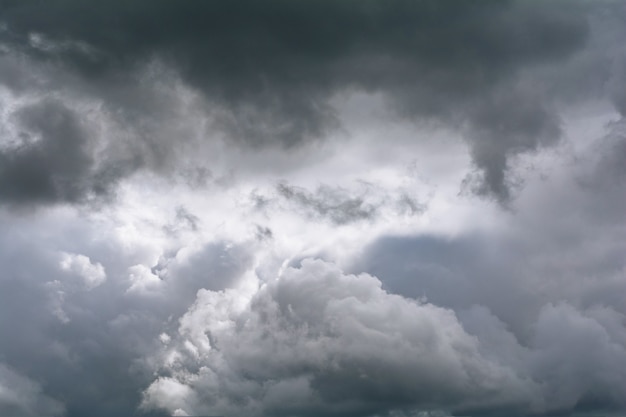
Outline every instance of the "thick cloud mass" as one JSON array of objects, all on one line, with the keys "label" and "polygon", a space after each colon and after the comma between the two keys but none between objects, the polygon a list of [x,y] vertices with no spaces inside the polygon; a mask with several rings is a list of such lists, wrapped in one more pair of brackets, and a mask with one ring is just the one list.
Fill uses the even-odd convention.
[{"label": "thick cloud mass", "polygon": [[[180,75],[183,81],[202,92],[213,127],[232,140],[255,148],[269,146],[295,147],[324,137],[340,124],[332,99],[338,95],[358,91],[384,94],[396,113],[414,120],[433,120],[464,129],[479,173],[468,179],[472,191],[506,202],[510,198],[509,157],[555,143],[560,136],[559,117],[551,104],[575,89],[594,96],[609,93],[596,86],[614,81],[614,73],[582,78],[590,69],[575,67],[572,83],[558,91],[552,87],[560,76],[541,72],[541,65],[568,66],[568,59],[583,49],[589,38],[590,4],[560,1],[542,2],[375,1],[339,2],[244,1],[226,2],[112,1],[96,6],[79,1],[43,2],[29,1],[2,2],[3,38],[8,49],[34,66],[46,65],[79,78],[71,80],[64,76],[44,81],[43,88],[80,89],[82,94],[94,93],[124,120],[157,120],[164,115],[153,100],[166,99],[137,91],[136,74],[148,62],[160,61]],[[89,192],[99,192],[118,178],[111,174],[55,191],[63,202]],[[180,145],[181,131],[161,141],[151,137],[159,134],[145,126],[137,135],[148,139],[150,152],[163,153]],[[2,67],[12,89],[27,90],[38,82],[15,69],[24,63],[7,62]],[[82,178],[89,156],[81,153],[72,157],[74,167],[54,174]],[[31,184],[33,198],[46,198],[55,193],[52,185]],[[610,65],[611,51],[596,55],[592,65]],[[35,156],[15,155],[12,159],[26,159],[23,170],[29,170]],[[11,198],[27,198],[26,189],[10,193]],[[621,11],[618,5],[607,2],[602,7]],[[50,169],[59,162],[52,151]],[[43,174],[29,171],[20,175],[35,177]],[[3,175],[9,183],[12,170]],[[141,158],[132,165],[143,166]]]},{"label": "thick cloud mass", "polygon": [[[482,357],[476,340],[465,332],[452,311],[385,293],[380,288],[380,281],[370,276],[345,276],[337,268],[319,261],[305,260],[300,269],[289,269],[278,279],[260,290],[241,311],[223,308],[225,303],[233,303],[228,294],[200,293],[195,304],[180,321],[181,348],[193,347],[191,359],[205,365],[193,376],[179,370],[181,363],[174,362],[171,366],[174,377],[162,377],[148,389],[144,400],[146,405],[160,405],[164,398],[174,397],[165,405],[184,409],[192,414],[233,414],[239,407],[255,415],[272,415],[339,414],[368,415],[394,407],[411,407],[461,409],[471,407],[507,405],[530,400],[532,387],[524,387],[524,381],[507,368]],[[169,385],[181,385],[178,392],[170,391]]]},{"label": "thick cloud mass", "polygon": [[626,4],[612,0],[310,0],[110,0],[0,0],[0,415],[72,417],[202,415],[261,417],[593,416],[626,414]]},{"label": "thick cloud mass", "polygon": [[367,275],[351,276],[324,262],[305,260],[299,269],[287,269],[281,277],[261,288],[250,300],[242,305],[230,293],[200,292],[196,303],[181,320],[177,339],[163,351],[165,375],[156,380],[145,392],[143,407],[164,407],[196,414],[289,415],[376,415],[390,410],[442,410],[461,414],[500,410],[507,413],[549,413],[597,403],[620,408],[625,405],[622,394],[626,386],[626,330],[623,326],[624,315],[608,307],[579,311],[566,303],[548,304],[539,310],[529,344],[522,344],[488,308],[475,306],[456,315],[453,311],[385,292],[376,278]]}]

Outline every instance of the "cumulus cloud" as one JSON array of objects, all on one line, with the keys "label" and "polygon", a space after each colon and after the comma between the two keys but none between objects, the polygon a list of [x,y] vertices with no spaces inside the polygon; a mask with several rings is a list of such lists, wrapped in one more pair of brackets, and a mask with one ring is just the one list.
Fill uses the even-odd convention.
[{"label": "cumulus cloud", "polygon": [[181,319],[175,344],[162,349],[162,375],[144,392],[143,408],[183,409],[194,414],[231,414],[237,412],[246,415],[385,415],[392,410],[403,412],[429,410],[476,415],[495,412],[514,414],[567,412],[573,409],[601,404],[608,409],[621,409],[624,405],[621,394],[626,386],[626,331],[623,326],[624,315],[609,307],[597,307],[581,311],[566,303],[547,304],[539,311],[530,340],[523,344],[488,308],[475,306],[459,312],[385,292],[377,278],[367,275],[346,275],[334,265],[322,261],[304,260],[299,269],[289,268],[277,279],[262,286],[248,299],[242,299],[234,292],[201,291],[195,303]]},{"label": "cumulus cloud", "polygon": [[344,275],[336,266],[320,261],[304,260],[300,269],[289,268],[276,280],[265,285],[242,306],[233,293],[201,292],[195,304],[181,320],[178,349],[187,360],[165,365],[165,371],[173,375],[159,378],[145,392],[144,407],[165,407],[173,411],[179,407],[196,414],[229,414],[242,409],[249,415],[306,415],[313,413],[328,415],[342,414],[370,415],[396,408],[464,410],[470,408],[509,406],[530,401],[534,387],[507,367],[487,360],[479,354],[479,342],[464,331],[453,311],[387,293],[380,288],[380,281],[368,275]]}]

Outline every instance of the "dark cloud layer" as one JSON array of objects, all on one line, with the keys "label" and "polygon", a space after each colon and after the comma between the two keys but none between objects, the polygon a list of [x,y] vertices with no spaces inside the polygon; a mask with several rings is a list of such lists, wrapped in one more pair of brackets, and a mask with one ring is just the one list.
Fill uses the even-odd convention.
[{"label": "dark cloud layer", "polygon": [[87,127],[81,121],[80,115],[65,106],[60,100],[45,100],[21,108],[13,114],[21,141],[14,149],[0,150],[0,199],[16,203],[29,202],[34,199],[45,204],[58,201],[74,203],[89,197],[95,198],[107,195],[112,182],[123,174],[115,171],[113,166],[98,170],[94,165],[93,144]]},{"label": "dark cloud layer", "polygon": [[[506,175],[509,156],[555,142],[559,136],[558,116],[543,101],[552,99],[541,92],[553,83],[537,77],[534,87],[516,85],[519,72],[541,64],[562,62],[584,46],[589,34],[588,5],[579,2],[499,1],[468,2],[448,1],[355,1],[338,3],[329,1],[245,1],[223,2],[115,1],[94,5],[75,0],[59,2],[26,1],[4,1],[0,6],[5,27],[1,37],[8,46],[43,62],[77,74],[90,84],[78,88],[95,91],[115,108],[147,117],[153,104],[110,93],[112,85],[133,89],[133,72],[154,58],[175,69],[187,83],[203,92],[218,127],[238,142],[255,147],[273,145],[292,147],[323,137],[339,122],[330,101],[338,93],[354,91],[382,92],[398,113],[414,119],[433,119],[459,126],[469,123],[468,137],[475,163],[481,173],[474,188],[480,194],[494,196],[504,202],[510,197]],[[172,150],[174,138],[158,145]],[[27,82],[15,80],[10,84],[17,89]],[[9,76],[20,78],[8,67]]]}]

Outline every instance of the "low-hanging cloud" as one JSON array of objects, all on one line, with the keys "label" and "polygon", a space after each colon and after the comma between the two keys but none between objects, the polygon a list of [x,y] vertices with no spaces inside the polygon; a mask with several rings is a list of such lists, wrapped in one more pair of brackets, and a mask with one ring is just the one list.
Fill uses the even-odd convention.
[{"label": "low-hanging cloud", "polygon": [[[577,79],[551,96],[545,94],[556,78],[532,69],[552,65],[563,69],[567,59],[583,49],[590,36],[590,5],[580,2],[523,2],[519,1],[464,3],[453,1],[366,1],[347,4],[332,2],[242,1],[219,3],[148,1],[125,2],[117,0],[89,8],[79,1],[44,4],[32,1],[2,3],[3,27],[2,38],[7,48],[68,76],[50,77],[47,87],[75,90],[95,96],[126,119],[145,120],[162,118],[158,104],[136,89],[137,72],[155,60],[170,68],[206,100],[206,111],[211,114],[213,127],[239,143],[254,148],[272,146],[291,148],[325,137],[340,123],[331,99],[339,94],[361,91],[383,94],[397,113],[416,120],[434,120],[461,128],[468,125],[467,135],[478,172],[471,190],[505,202],[510,199],[508,164],[513,155],[557,142],[560,135],[558,112],[548,104],[574,90],[586,89],[590,95],[604,94],[595,79],[584,82]],[[180,144],[180,136],[150,143],[142,152],[167,152]],[[12,88],[28,88],[15,69],[17,63],[3,65]],[[62,190],[70,201],[80,189]],[[608,57],[596,54],[593,65],[600,65]],[[84,163],[84,155],[78,153],[75,164]],[[141,135],[154,136],[156,132],[148,130]],[[613,74],[605,74],[605,81],[612,79]]]}]

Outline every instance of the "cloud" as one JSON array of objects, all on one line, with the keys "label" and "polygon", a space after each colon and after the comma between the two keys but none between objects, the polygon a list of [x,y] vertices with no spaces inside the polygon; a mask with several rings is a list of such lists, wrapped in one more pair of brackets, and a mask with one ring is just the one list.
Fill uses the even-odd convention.
[{"label": "cloud", "polygon": [[[176,88],[176,78],[168,85],[161,85],[157,79],[163,74],[156,70],[153,78],[146,74],[151,69],[143,67],[143,83],[137,83],[133,80],[96,87],[72,73],[54,66],[39,65],[33,58],[10,51],[0,58],[0,66],[25,79],[12,81],[10,73],[0,95],[0,105],[3,124],[0,145],[0,203],[16,207],[41,206],[60,204],[91,205],[95,207],[115,200],[118,183],[143,169],[161,173],[172,173],[173,166],[180,163],[175,150],[164,142],[175,136],[183,136],[187,145],[191,146],[193,136],[187,124],[193,112],[186,112],[184,103],[188,98],[184,93],[174,98],[171,90]],[[181,111],[186,113],[186,118],[173,122]],[[150,105],[153,101],[164,105]]]},{"label": "cloud", "polygon": [[2,415],[11,416],[17,415],[27,417],[34,417],[44,415],[58,416],[63,414],[64,408],[62,403],[43,394],[41,387],[35,382],[24,376],[17,373],[9,367],[0,362],[0,412]]},{"label": "cloud", "polygon": [[90,290],[102,284],[106,281],[106,274],[103,266],[99,263],[92,263],[90,259],[84,255],[76,254],[63,253],[59,264],[62,270],[78,275],[83,281],[83,283],[87,290]]},{"label": "cloud", "polygon": [[380,236],[366,245],[346,270],[353,272],[367,272],[380,278],[386,291],[410,297],[423,298],[437,305],[460,311],[475,305],[485,306],[509,327],[519,340],[528,341],[538,312],[545,304],[566,301],[585,310],[599,304],[623,313],[626,306],[619,295],[625,281],[623,251],[626,232],[623,226],[625,195],[622,164],[618,162],[622,157],[621,120],[608,124],[602,135],[580,149],[579,153],[560,159],[547,159],[544,163],[555,169],[547,179],[543,176],[541,167],[536,167],[535,179],[528,175],[527,190],[519,195],[517,213],[511,213],[503,229],[476,232],[469,229],[462,233],[406,234],[395,233]]},{"label": "cloud", "polygon": [[[32,102],[13,104],[7,122],[8,126],[9,144],[0,149],[0,202],[19,206],[33,204],[68,203],[81,203],[106,199],[110,197],[116,182],[134,170],[132,163],[124,157],[117,157],[98,134],[98,126],[78,109],[70,106],[66,100],[51,98],[46,98]],[[105,157],[99,156],[104,151]]]},{"label": "cloud", "polygon": [[[150,415],[182,414],[415,416],[422,412],[437,415],[513,415],[623,411],[624,379],[624,283],[622,189],[619,164],[609,164],[621,144],[620,120],[605,127],[603,121],[580,120],[580,125],[597,125],[590,138],[571,138],[575,151],[562,154],[568,143],[531,159],[537,165],[516,202],[517,211],[498,211],[487,202],[434,198],[420,216],[402,216],[396,205],[403,193],[412,189],[402,173],[377,165],[387,175],[361,189],[350,182],[352,173],[337,177],[330,190],[339,202],[362,195],[365,201],[384,201],[365,229],[359,221],[337,225],[277,193],[274,177],[225,187],[186,188],[157,178],[152,182],[140,177],[120,195],[119,205],[91,213],[65,207],[40,211],[37,216],[1,210],[0,262],[5,266],[0,277],[0,317],[12,317],[0,323],[0,355],[13,370],[39,383],[44,396],[63,400],[67,416],[127,414]],[[321,174],[292,186],[317,204],[329,204],[317,192]],[[259,189],[276,200],[250,212],[250,192]],[[98,263],[107,279],[87,292],[83,276],[100,276]],[[271,238],[257,239],[260,224],[271,229]],[[461,221],[460,231],[439,223]],[[323,253],[326,261],[309,259],[311,253]],[[541,176],[546,166],[554,170],[548,178]],[[466,215],[462,203],[474,207]],[[488,216],[488,223],[480,223],[478,216]]]},{"label": "cloud", "polygon": [[[46,65],[66,76],[49,81],[57,88],[94,95],[123,119],[150,127],[138,136],[149,139],[141,153],[167,159],[181,141],[156,139],[158,126],[168,127],[163,110],[150,98],[158,88],[158,81],[142,75],[151,61],[172,69],[169,79],[180,77],[183,83],[202,95],[205,102],[202,106],[214,131],[221,131],[232,141],[255,149],[274,146],[291,149],[325,138],[342,123],[332,100],[338,95],[364,91],[385,95],[393,111],[414,120],[433,120],[456,127],[469,126],[466,133],[479,174],[472,189],[481,195],[494,196],[503,203],[510,199],[508,163],[511,156],[555,143],[560,133],[558,111],[550,106],[572,90],[585,89],[589,96],[606,93],[594,83],[576,79],[550,96],[542,92],[554,84],[555,75],[541,73],[544,66],[564,70],[569,58],[584,50],[585,42],[592,37],[589,20],[595,9],[583,2],[527,2],[517,1],[474,3],[415,1],[366,1],[348,6],[329,1],[295,4],[281,0],[261,4],[244,0],[229,4],[170,3],[166,1],[138,1],[131,5],[119,0],[88,9],[78,0],[44,5],[32,1],[3,3],[2,11],[5,28],[2,36],[7,47]],[[611,54],[587,57],[599,66]],[[148,79],[148,89],[137,85],[137,78]],[[614,42],[618,34],[608,35],[607,42]],[[65,189],[69,200],[76,193]],[[27,84],[14,79],[14,86]]]},{"label": "cloud", "polygon": [[63,417],[124,415],[151,416],[183,415],[423,417],[624,413],[626,384],[626,277],[624,80],[626,11],[621,1],[541,1],[365,0],[352,3],[236,0],[229,2],[111,1],[91,6],[79,1],[0,0],[0,393],[0,414],[33,415],[51,413]]},{"label": "cloud", "polygon": [[623,326],[624,315],[609,307],[598,306],[580,310],[567,303],[545,303],[533,320],[530,337],[523,342],[487,307],[475,305],[465,309],[449,309],[386,292],[378,279],[369,275],[346,275],[334,265],[322,260],[303,260],[300,268],[288,268],[275,280],[263,285],[248,299],[234,292],[201,291],[195,303],[181,319],[177,334],[161,353],[161,374],[144,393],[143,409],[181,409],[188,413],[280,416],[333,415],[387,415],[391,412],[412,412],[434,410],[464,415],[478,415],[500,413],[516,415],[562,413],[588,409],[619,410],[625,406],[621,393],[626,386],[626,331]]},{"label": "cloud", "polygon": [[404,216],[409,217],[421,214],[425,211],[426,205],[418,202],[416,198],[410,195],[415,191],[401,185],[395,189],[387,189],[384,185],[363,181],[357,181],[344,187],[338,186],[320,185],[313,191],[283,182],[278,183],[272,193],[256,189],[250,194],[255,209],[265,213],[276,210],[294,213],[309,219],[324,221],[339,226],[362,222],[373,223],[382,218]]},{"label": "cloud", "polygon": [[77,116],[59,101],[47,101],[24,107],[15,116],[20,130],[18,134],[23,137],[22,142],[16,148],[0,153],[0,194],[4,200],[13,200],[18,201],[32,199],[52,201],[61,200],[74,201],[84,194],[84,188],[98,189],[96,177],[90,175],[91,159],[87,147],[88,133],[81,125]]},{"label": "cloud", "polygon": [[[165,362],[163,371],[171,375],[158,378],[145,392],[144,407],[164,407],[172,411],[179,408],[194,414],[228,414],[236,411],[249,415],[308,415],[312,413],[328,415],[348,414],[369,415],[394,409],[433,409],[461,410],[469,408],[510,406],[529,401],[534,387],[504,366],[481,357],[478,341],[465,332],[452,311],[390,294],[382,290],[377,279],[367,275],[344,275],[337,267],[322,261],[304,260],[300,269],[289,268],[277,279],[261,287],[248,302],[238,301],[234,292],[201,291],[196,302],[181,319],[176,350],[186,359],[172,363]],[[169,350],[163,356],[172,356]]]},{"label": "cloud", "polygon": [[[167,271],[161,270],[162,278],[155,276],[158,285],[146,289],[134,288],[133,274],[140,264],[150,274],[150,260],[138,264],[138,260],[154,258],[157,263],[159,255],[146,255],[152,236],[127,244],[129,238],[119,229],[119,223],[97,226],[93,218],[87,219],[61,213],[42,212],[36,216],[15,216],[12,211],[1,211],[0,216],[3,232],[0,238],[0,262],[4,265],[0,279],[0,356],[10,371],[0,366],[0,409],[3,415],[27,416],[50,415],[69,417],[85,415],[103,416],[133,414],[141,399],[141,391],[151,383],[153,368],[147,358],[162,345],[158,337],[176,326],[176,320],[192,304],[199,289],[204,287],[220,289],[237,283],[239,271],[250,263],[249,249],[242,245],[213,242],[183,248],[180,257],[168,258]],[[170,236],[162,227],[168,219],[154,228],[164,236]]]}]

